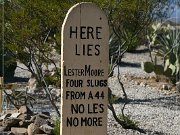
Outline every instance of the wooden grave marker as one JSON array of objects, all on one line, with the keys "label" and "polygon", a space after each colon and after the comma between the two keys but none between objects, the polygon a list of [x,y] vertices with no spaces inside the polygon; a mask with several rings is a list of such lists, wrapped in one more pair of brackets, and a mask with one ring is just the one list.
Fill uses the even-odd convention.
[{"label": "wooden grave marker", "polygon": [[107,135],[107,115],[108,93],[108,65],[109,53],[108,48],[109,30],[108,21],[103,11],[93,3],[78,3],[69,10],[64,21],[62,28],[62,41],[61,64],[61,129],[61,135]]}]

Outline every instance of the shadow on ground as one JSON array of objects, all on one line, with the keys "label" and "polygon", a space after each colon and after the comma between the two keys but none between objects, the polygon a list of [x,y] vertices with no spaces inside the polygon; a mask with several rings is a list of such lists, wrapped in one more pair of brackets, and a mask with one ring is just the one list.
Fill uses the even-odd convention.
[{"label": "shadow on ground", "polygon": [[141,64],[139,63],[134,63],[121,61],[120,66],[121,67],[131,67],[140,68],[141,66]]},{"label": "shadow on ground", "polygon": [[149,105],[153,107],[163,107],[173,110],[180,110],[180,96],[176,95],[172,96],[166,96],[158,98],[153,98],[149,99],[151,98],[143,99],[127,99],[127,101],[124,101],[126,100],[121,98],[119,101],[118,99],[119,103],[123,103],[127,102],[129,104],[138,104],[145,105]]},{"label": "shadow on ground", "polygon": [[149,52],[149,49],[147,48],[141,48],[143,49],[138,49],[134,51],[130,52],[130,53],[134,54],[138,54],[145,53]]},{"label": "shadow on ground", "polygon": [[5,84],[8,83],[15,83],[18,82],[16,83],[24,82],[28,82],[29,78],[15,77],[10,77],[12,78],[9,77],[5,79]]}]

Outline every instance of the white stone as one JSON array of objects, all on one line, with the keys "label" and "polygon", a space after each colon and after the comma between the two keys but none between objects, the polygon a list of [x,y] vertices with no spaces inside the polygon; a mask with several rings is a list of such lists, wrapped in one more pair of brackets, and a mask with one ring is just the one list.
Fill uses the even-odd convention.
[{"label": "white stone", "polygon": [[27,89],[28,89],[28,93],[30,93],[34,94],[34,92],[37,88],[37,81],[35,77],[33,77],[29,79]]},{"label": "white stone", "polygon": [[17,117],[21,115],[21,113],[14,113],[9,117],[14,118],[19,118]]},{"label": "white stone", "polygon": [[46,133],[48,134],[52,134],[54,128],[53,128],[50,126],[46,124],[44,124],[40,126],[40,129]]}]

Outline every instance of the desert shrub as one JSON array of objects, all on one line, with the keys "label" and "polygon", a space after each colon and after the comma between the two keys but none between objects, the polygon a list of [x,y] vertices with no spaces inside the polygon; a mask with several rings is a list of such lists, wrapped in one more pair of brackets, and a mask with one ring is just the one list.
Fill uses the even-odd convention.
[{"label": "desert shrub", "polygon": [[[145,36],[147,31],[150,27],[152,22],[154,22],[154,17],[153,19],[152,15],[155,15],[161,18],[161,15],[160,15],[162,7],[165,1],[161,1],[162,6],[156,7],[158,5],[159,1],[154,0],[150,2],[148,2],[140,0],[123,0],[119,1],[116,1],[110,2],[106,4],[105,13],[106,11],[109,20],[110,32],[111,32],[109,41],[109,45],[110,51],[109,50],[110,56],[114,56],[115,60],[119,54],[117,50],[120,50],[120,54],[123,54],[124,51],[134,52],[139,46],[145,44],[146,42],[146,36]],[[155,7],[158,14],[158,15],[155,13],[151,13],[154,12]]]},{"label": "desert shrub", "polygon": [[126,42],[125,47],[129,48],[126,50],[130,52],[137,50],[136,49],[141,45],[142,45],[143,38],[138,35],[134,37],[133,37],[135,34],[133,32],[129,31],[125,33],[126,35],[125,34],[124,39]]},{"label": "desert shrub", "polygon": [[180,69],[180,30],[175,28],[171,26],[161,27],[160,23],[159,25],[158,23],[157,27],[153,26],[154,30],[154,32],[149,39],[151,39],[150,45],[155,47],[158,46],[158,48],[156,51],[156,55],[157,57],[161,57],[163,59],[163,63],[158,65],[157,63],[157,59],[156,59],[152,62],[146,62],[142,63],[142,69],[148,73],[155,72],[156,75],[163,75],[167,77],[174,83],[175,83],[176,79],[179,79]]},{"label": "desert shrub", "polygon": [[59,119],[56,119],[56,120],[53,133],[55,135],[60,135],[60,123]]},{"label": "desert shrub", "polygon": [[26,105],[26,106],[29,105],[33,108],[33,103],[35,100],[35,98],[29,94],[28,95],[27,90],[25,91],[16,91],[14,88],[11,94],[9,94],[5,92],[6,96],[6,97],[16,109],[19,109],[21,106]]},{"label": "desert shrub", "polygon": [[119,117],[120,120],[124,121],[124,128],[129,129],[139,129],[138,124],[139,122],[131,120],[131,116],[130,115],[126,115],[120,114]]},{"label": "desert shrub", "polygon": [[113,104],[118,103],[122,98],[117,96],[113,94],[112,94],[110,99],[109,102]]}]

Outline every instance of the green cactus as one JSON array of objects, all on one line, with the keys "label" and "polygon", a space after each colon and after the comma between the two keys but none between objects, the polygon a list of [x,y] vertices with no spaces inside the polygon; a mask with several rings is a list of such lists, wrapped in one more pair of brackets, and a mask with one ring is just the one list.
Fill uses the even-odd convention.
[{"label": "green cactus", "polygon": [[168,61],[174,65],[176,61],[177,58],[176,57],[175,53],[171,52],[169,55],[168,59],[170,60]]},{"label": "green cactus", "polygon": [[155,64],[154,69],[155,74],[159,75],[163,75],[164,73],[164,67],[161,65],[156,65]]},{"label": "green cactus", "polygon": [[[149,35],[152,37],[148,37],[151,46],[156,46],[157,44],[159,48],[156,52],[156,56],[162,57],[164,60],[165,65],[157,65],[156,59],[154,62],[154,67],[153,71],[158,75],[165,75],[165,76],[170,78],[171,81],[173,78],[180,79],[180,29],[175,29],[171,26],[170,25],[166,27],[161,27],[161,25],[160,24],[157,28],[153,28],[154,30],[153,35]],[[143,68],[148,74],[150,72],[145,70],[148,70]]]},{"label": "green cactus", "polygon": [[172,70],[170,68],[166,68],[168,69],[164,71],[163,75],[165,75],[167,77],[172,77]]},{"label": "green cactus", "polygon": [[155,65],[154,63],[150,62],[142,62],[141,65],[142,69],[147,73],[152,73],[153,72],[157,75],[165,75],[167,77],[172,77],[173,71],[172,69],[168,67],[166,68],[161,65]]},{"label": "green cactus", "polygon": [[154,64],[151,62],[142,62],[141,65],[142,69],[146,72],[148,73],[152,73],[154,70]]},{"label": "green cactus", "polygon": [[[168,72],[172,71],[171,76],[174,76],[176,79],[176,75],[177,77],[179,73],[180,75],[180,30],[178,29],[167,29],[167,30],[159,35],[157,39],[158,43],[162,46],[161,47],[158,51],[162,54],[164,59],[165,59],[165,64],[164,69],[165,73],[166,71]],[[169,71],[167,71],[168,69]]]}]

